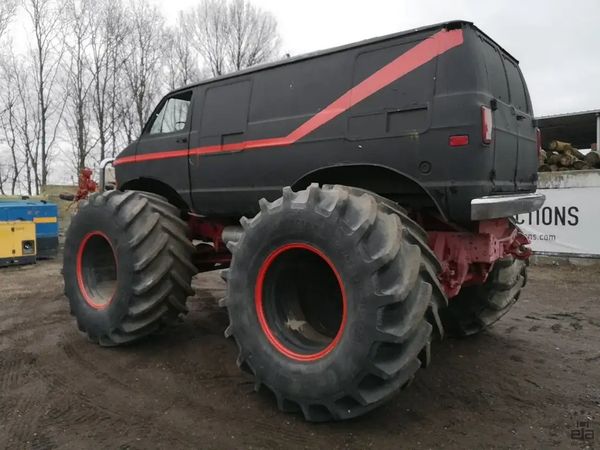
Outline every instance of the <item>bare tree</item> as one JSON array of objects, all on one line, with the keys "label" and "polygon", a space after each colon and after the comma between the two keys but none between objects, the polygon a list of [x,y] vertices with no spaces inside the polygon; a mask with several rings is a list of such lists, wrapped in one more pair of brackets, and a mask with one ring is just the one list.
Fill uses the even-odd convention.
[{"label": "bare tree", "polygon": [[186,28],[185,23],[184,15],[180,10],[176,25],[166,30],[165,35],[165,69],[167,81],[167,87],[171,90],[181,87],[201,79],[201,73],[199,69],[197,53],[193,47]]},{"label": "bare tree", "polygon": [[19,97],[19,102],[21,109],[20,120],[18,125],[21,144],[25,158],[25,171],[26,177],[25,184],[27,193],[31,195],[34,193],[39,194],[39,152],[41,127],[38,100],[35,89],[35,79],[31,74],[34,68],[31,64],[23,63],[15,66],[15,84]]},{"label": "bare tree", "polygon": [[120,89],[119,82],[123,69],[123,65],[126,59],[124,44],[127,33],[126,11],[120,1],[99,0],[90,4],[89,12],[91,28],[90,38],[91,56],[90,70],[93,78],[93,102],[93,118],[97,129],[99,145],[99,160],[105,159],[108,148],[112,145],[111,155],[113,157],[118,144],[117,135],[118,102],[117,97]]},{"label": "bare tree", "polygon": [[0,163],[0,195],[6,195],[5,186],[5,185],[9,178],[9,174],[2,163]]},{"label": "bare tree", "polygon": [[36,160],[39,156],[39,167],[36,167],[35,178],[36,194],[47,182],[52,153],[57,137],[61,118],[65,103],[57,91],[57,83],[64,49],[60,31],[61,27],[60,12],[52,0],[24,0],[25,10],[33,28],[33,43],[30,49],[30,55],[33,61],[35,81],[35,91],[37,96],[38,106],[37,114],[39,118],[39,142],[36,142]]},{"label": "bare tree", "polygon": [[16,0],[2,0],[0,3],[0,37],[1,39],[7,29],[9,24],[14,16],[16,12],[17,3]]},{"label": "bare tree", "polygon": [[280,40],[277,30],[277,23],[273,15],[258,8],[246,0],[234,0],[229,3],[227,12],[228,22],[227,56],[229,69],[235,71],[271,60],[278,56]]},{"label": "bare tree", "polygon": [[[17,124],[18,118],[18,94],[12,89],[3,88],[5,109],[0,116],[0,136],[3,136],[0,140],[5,142],[9,157],[7,158],[2,158],[3,163],[0,169],[0,193],[6,196],[6,186],[9,181],[10,185],[9,189],[12,196],[15,195],[16,190],[23,164],[19,157]],[[3,76],[3,80],[10,81],[10,76]]]},{"label": "bare tree", "polygon": [[185,14],[185,27],[191,35],[194,45],[214,77],[224,74],[226,70],[227,22],[226,13],[227,7],[224,2],[217,0],[203,0],[196,7]]},{"label": "bare tree", "polygon": [[198,6],[185,14],[185,28],[191,35],[194,45],[214,77],[228,72],[238,70],[273,59],[277,56],[280,38],[278,34],[276,21],[272,15],[254,6],[246,0],[203,0]]},{"label": "bare tree", "polygon": [[[2,66],[2,83],[1,100],[5,106],[2,116],[0,131],[9,151],[12,169],[11,192],[15,192],[23,187],[30,196],[35,191],[39,161],[39,121],[37,97],[35,93],[34,79],[32,75],[33,67],[30,60],[17,57],[11,50]],[[25,177],[24,182],[20,177],[24,173]]]},{"label": "bare tree", "polygon": [[64,82],[67,104],[64,116],[67,133],[73,146],[73,167],[77,173],[86,166],[86,159],[93,148],[90,135],[91,92],[93,79],[90,69],[90,60],[89,55],[91,51],[90,37],[94,18],[89,14],[93,6],[93,0],[65,0],[62,6],[64,25],[64,29],[69,31],[64,34],[66,50]]},{"label": "bare tree", "polygon": [[[160,78],[164,48],[164,18],[155,6],[151,5],[147,0],[140,0],[131,4],[131,10],[129,14],[131,18],[130,29],[125,43],[127,55],[124,66],[124,72],[127,82],[126,91],[128,95],[121,95],[120,98],[125,101],[122,110],[122,119],[130,123],[124,123],[130,141],[132,137],[140,133],[159,93]],[[132,106],[133,112],[129,111]]]},{"label": "bare tree", "polygon": [[[11,159],[15,153],[14,136],[10,130],[10,126],[7,122],[7,116],[12,122],[13,114],[13,110],[14,106],[10,98],[6,103],[0,104],[0,124]],[[0,40],[6,31],[10,22],[16,13],[16,0],[2,0],[0,3]],[[14,164],[12,167],[4,162],[0,162],[0,194],[5,195],[6,191],[6,183],[11,179],[18,178],[18,166]],[[9,95],[13,94],[10,88],[10,84],[6,83],[2,88]],[[0,152],[0,161],[6,160]],[[14,194],[14,188],[12,193]]]}]

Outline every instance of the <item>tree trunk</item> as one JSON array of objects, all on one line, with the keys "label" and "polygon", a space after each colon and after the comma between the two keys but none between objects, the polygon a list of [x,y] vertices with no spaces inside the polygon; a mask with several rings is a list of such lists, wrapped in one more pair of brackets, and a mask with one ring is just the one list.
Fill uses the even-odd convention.
[{"label": "tree trunk", "polygon": [[586,170],[590,169],[590,166],[584,161],[578,160],[573,163],[573,168],[576,170]]},{"label": "tree trunk", "polygon": [[562,167],[572,167],[575,162],[577,159],[573,156],[569,154],[563,154],[560,158],[559,162]]},{"label": "tree trunk", "polygon": [[558,165],[561,157],[562,156],[557,153],[553,152],[554,153],[549,154],[546,160],[547,164],[552,165]]},{"label": "tree trunk", "polygon": [[549,172],[551,171],[551,167],[549,165],[545,164],[541,164],[539,167],[538,171],[541,172]]},{"label": "tree trunk", "polygon": [[563,152],[566,149],[571,147],[571,144],[566,142],[556,140],[552,140],[554,141],[551,141],[548,148],[553,151]]}]

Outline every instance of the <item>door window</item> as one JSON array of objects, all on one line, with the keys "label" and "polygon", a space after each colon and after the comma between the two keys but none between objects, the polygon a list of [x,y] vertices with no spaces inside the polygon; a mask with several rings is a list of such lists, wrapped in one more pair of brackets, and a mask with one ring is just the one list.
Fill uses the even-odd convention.
[{"label": "door window", "polygon": [[184,130],[187,126],[188,116],[192,93],[190,91],[168,98],[161,108],[156,114],[150,129],[149,134],[162,134],[175,132]]}]

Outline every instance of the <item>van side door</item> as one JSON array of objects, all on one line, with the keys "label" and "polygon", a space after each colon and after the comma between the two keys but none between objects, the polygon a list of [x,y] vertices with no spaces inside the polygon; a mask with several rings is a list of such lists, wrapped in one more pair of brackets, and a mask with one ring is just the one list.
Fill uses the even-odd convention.
[{"label": "van side door", "polygon": [[198,98],[195,102],[194,110],[193,129],[190,137],[189,168],[191,197],[195,211],[208,211],[216,215],[225,213],[230,209],[237,209],[249,204],[256,204],[264,194],[251,188],[255,183],[256,158],[261,156],[261,152],[243,152],[245,141],[247,141],[248,113],[252,83],[250,78],[236,78],[198,87]]},{"label": "van side door", "polygon": [[[141,178],[152,178],[161,181],[174,189],[185,199],[189,199],[189,182],[187,162],[187,155],[191,118],[192,90],[178,92],[164,98],[157,107],[146,125],[137,145],[137,152],[136,159],[143,171],[137,175]],[[173,157],[176,151],[182,151],[182,157]]]}]

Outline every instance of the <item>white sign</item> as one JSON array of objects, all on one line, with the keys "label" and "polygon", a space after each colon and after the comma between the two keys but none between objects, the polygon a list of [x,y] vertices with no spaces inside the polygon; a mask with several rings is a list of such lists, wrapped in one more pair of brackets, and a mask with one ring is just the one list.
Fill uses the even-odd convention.
[{"label": "white sign", "polygon": [[516,216],[517,223],[530,240],[534,251],[542,253],[600,256],[600,173],[585,171],[583,172],[558,172],[541,174],[538,191],[546,196],[546,201],[540,210],[532,213]]}]

